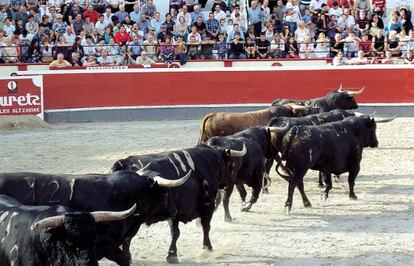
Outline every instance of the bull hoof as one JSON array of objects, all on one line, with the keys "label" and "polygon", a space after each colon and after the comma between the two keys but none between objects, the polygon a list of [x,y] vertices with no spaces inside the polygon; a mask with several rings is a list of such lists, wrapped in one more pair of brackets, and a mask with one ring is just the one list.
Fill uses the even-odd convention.
[{"label": "bull hoof", "polygon": [[247,212],[251,209],[252,205],[252,203],[250,202],[246,202],[248,203],[244,203],[242,206],[241,211],[243,212]]},{"label": "bull hoof", "polygon": [[232,218],[229,214],[229,216],[225,216],[225,222],[231,223],[232,222]]},{"label": "bull hoof", "polygon": [[175,254],[170,254],[166,257],[166,261],[171,264],[177,264],[179,263],[178,256]]},{"label": "bull hoof", "polygon": [[349,195],[349,198],[352,200],[358,200],[357,196],[355,195]]},{"label": "bull hoof", "polygon": [[264,188],[262,191],[263,194],[268,194],[269,192],[267,188]]},{"label": "bull hoof", "polygon": [[320,184],[319,183],[318,188],[325,188],[325,185],[324,184]]},{"label": "bull hoof", "polygon": [[305,208],[311,208],[312,206],[312,204],[308,201],[303,203]]},{"label": "bull hoof", "polygon": [[213,251],[213,247],[211,245],[209,246],[205,245],[204,244],[203,249],[207,250],[211,252]]},{"label": "bull hoof", "polygon": [[285,205],[284,212],[286,215],[289,215],[291,211],[291,207],[292,208],[290,203],[286,203]]}]

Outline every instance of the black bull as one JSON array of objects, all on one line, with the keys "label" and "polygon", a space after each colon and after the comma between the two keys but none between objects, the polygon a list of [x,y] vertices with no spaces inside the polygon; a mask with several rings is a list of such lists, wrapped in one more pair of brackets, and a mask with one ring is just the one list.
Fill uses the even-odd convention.
[{"label": "black bull", "polygon": [[305,106],[311,106],[319,108],[319,112],[327,112],[336,109],[357,109],[358,105],[355,100],[354,96],[362,93],[364,89],[358,91],[344,90],[343,91],[341,87],[339,90],[335,90],[330,92],[326,95],[322,97],[317,98],[308,100],[303,100],[281,99],[277,99],[273,101],[272,105],[276,105],[287,104],[292,103]]},{"label": "black bull", "polygon": [[[252,204],[256,203],[259,197],[263,182],[264,166],[264,161],[267,157],[269,159],[274,157],[275,152],[270,141],[270,129],[262,126],[260,127],[253,127],[232,135],[223,137],[213,137],[208,140],[206,144],[210,146],[219,146],[232,149],[240,149],[244,146],[247,147],[247,152],[245,156],[232,160],[233,168],[229,179],[229,183],[224,190],[223,205],[225,212],[225,221],[230,222],[232,219],[229,209],[229,200],[235,184],[239,192],[243,202],[242,211],[247,211],[251,208]],[[250,201],[246,203],[246,197],[247,193],[243,186],[244,183],[252,188],[252,193]]]},{"label": "black bull", "polygon": [[282,143],[283,148],[282,159],[286,161],[286,168],[290,174],[289,182],[288,197],[285,205],[289,212],[292,206],[294,189],[298,187],[305,207],[312,207],[304,191],[303,178],[309,169],[317,170],[323,173],[326,185],[325,194],[327,198],[329,191],[332,187],[331,178],[331,174],[339,175],[348,171],[349,195],[350,199],[357,199],[354,190],[355,181],[360,169],[360,162],[362,158],[362,152],[364,147],[378,147],[378,141],[376,135],[376,123],[374,119],[368,116],[362,116],[360,117],[348,117],[342,121],[329,123],[318,126],[303,126],[293,127],[284,137]]},{"label": "black bull", "polygon": [[102,212],[98,213],[80,212],[67,207],[58,205],[54,206],[31,206],[23,205],[14,198],[4,195],[0,195],[0,237],[1,241],[0,250],[0,265],[70,265],[89,266],[98,265],[95,249],[95,242],[97,234],[95,222],[97,222],[121,220],[132,214],[135,208],[125,212]]},{"label": "black bull", "polygon": [[157,206],[155,201],[153,205],[154,211],[148,216],[140,215],[145,223],[149,224],[164,220],[169,220],[172,239],[168,252],[167,261],[173,263],[178,262],[177,250],[176,243],[180,234],[179,226],[179,222],[186,223],[196,218],[200,218],[203,231],[203,247],[212,251],[212,246],[209,238],[210,224],[215,207],[215,201],[218,189],[227,185],[229,173],[231,168],[230,157],[238,157],[243,156],[246,152],[246,147],[242,151],[238,151],[216,147],[211,147],[204,145],[198,145],[192,148],[155,154],[132,156],[118,161],[113,165],[112,170],[117,171],[121,169],[129,169],[137,171],[142,174],[160,173],[162,175],[173,177],[181,175],[181,173],[191,170],[191,176],[188,181],[181,186],[166,191],[163,195],[166,205]]},{"label": "black bull", "polygon": [[[0,174],[0,194],[4,194],[15,198],[26,205],[62,205],[71,207],[75,209],[88,212],[99,211],[119,211],[124,210],[137,203],[136,211],[140,216],[131,216],[122,221],[97,224],[96,255],[98,260],[105,257],[121,265],[130,265],[129,243],[138,230],[141,216],[150,213],[152,208],[151,204],[163,207],[164,195],[168,189],[159,185],[164,180],[157,175],[154,179],[141,176],[131,171],[120,171],[106,175],[54,175],[34,173],[10,173]],[[123,251],[118,247],[123,244]],[[187,175],[184,179],[190,177]]]},{"label": "black bull", "polygon": [[[340,109],[336,109],[331,111],[318,114],[309,115],[304,117],[278,117],[271,120],[268,125],[270,127],[280,127],[286,125],[286,129],[281,130],[274,134],[272,134],[272,143],[278,152],[283,150],[282,142],[283,138],[290,129],[295,126],[308,125],[321,125],[327,123],[333,122],[340,121],[350,116],[354,116],[355,114],[351,112],[344,110]],[[266,160],[265,165],[265,179],[269,179],[269,173],[273,163],[273,160]],[[278,174],[285,178],[288,177],[280,173],[278,169],[282,165],[280,157],[276,156],[277,163],[276,170]],[[319,182],[319,186],[323,187],[322,177],[320,174]]]}]

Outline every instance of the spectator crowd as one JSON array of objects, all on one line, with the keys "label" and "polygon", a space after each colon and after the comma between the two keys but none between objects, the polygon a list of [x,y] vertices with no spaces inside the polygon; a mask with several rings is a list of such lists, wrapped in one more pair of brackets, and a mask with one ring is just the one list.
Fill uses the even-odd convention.
[{"label": "spectator crowd", "polygon": [[[372,62],[413,64],[414,36],[410,2],[406,0],[397,0],[398,4],[394,10],[387,9],[386,0],[254,0],[247,1],[231,0],[169,0],[170,11],[166,14],[160,14],[152,0],[0,0],[0,63],[32,63],[47,62],[53,67],[80,66],[105,66],[138,64],[149,65],[159,61],[170,64],[176,59],[183,65],[189,60],[200,59],[258,59],[281,58],[333,58],[333,65],[354,64],[362,64]],[[212,5],[212,10],[206,10],[207,1]]]}]

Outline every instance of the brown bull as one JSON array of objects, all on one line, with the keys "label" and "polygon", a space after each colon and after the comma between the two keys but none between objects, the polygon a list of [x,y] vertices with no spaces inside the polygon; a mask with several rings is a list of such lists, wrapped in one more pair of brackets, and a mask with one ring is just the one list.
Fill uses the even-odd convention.
[{"label": "brown bull", "polygon": [[307,114],[319,113],[318,109],[314,107],[306,107],[290,103],[283,105],[275,105],[268,108],[255,111],[239,113],[228,113],[224,112],[207,114],[203,119],[200,129],[200,135],[199,144],[206,143],[209,138],[215,136],[228,136],[244,130],[253,126],[266,125],[272,118],[282,116],[287,117],[309,115]]}]

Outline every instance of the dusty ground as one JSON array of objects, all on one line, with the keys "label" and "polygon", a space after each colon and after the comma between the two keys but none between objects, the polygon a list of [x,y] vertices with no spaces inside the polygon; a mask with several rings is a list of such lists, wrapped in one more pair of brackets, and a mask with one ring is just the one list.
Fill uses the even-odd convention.
[{"label": "dusty ground", "polygon": [[[339,184],[335,184],[327,202],[321,202],[320,192],[316,184],[316,174],[310,171],[305,179],[305,188],[313,205],[313,209],[303,209],[300,197],[296,191],[292,213],[288,216],[283,213],[283,207],[287,194],[287,183],[274,175],[270,194],[262,195],[249,214],[239,212],[240,201],[237,193],[233,194],[231,206],[234,223],[225,223],[222,207],[217,211],[212,222],[211,240],[215,249],[212,253],[202,250],[202,239],[201,228],[194,222],[181,226],[181,235],[178,246],[181,263],[185,265],[270,265],[414,265],[414,119],[397,119],[392,123],[379,125],[377,133],[380,145],[379,149],[365,149],[361,172],[356,182],[357,201],[349,201],[347,194],[347,185],[345,175]],[[35,171],[51,173],[107,173],[114,160],[131,155],[191,146],[196,143],[198,132],[198,121],[164,121],[160,122],[96,123],[53,125],[52,129],[39,129],[27,131],[1,132],[0,159],[3,171]],[[135,265],[152,265],[163,264],[170,240],[168,224],[164,222],[140,230],[133,242],[133,260]],[[105,266],[111,263],[101,262]]]}]

